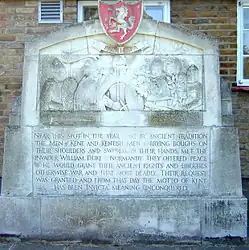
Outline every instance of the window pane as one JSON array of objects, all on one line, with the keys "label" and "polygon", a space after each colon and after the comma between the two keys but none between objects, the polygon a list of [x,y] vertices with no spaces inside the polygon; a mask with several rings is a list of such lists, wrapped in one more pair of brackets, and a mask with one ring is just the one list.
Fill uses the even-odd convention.
[{"label": "window pane", "polygon": [[249,79],[249,57],[244,57],[244,77],[242,78],[246,79]]},{"label": "window pane", "polygon": [[164,20],[163,11],[163,7],[161,6],[145,6],[145,9],[148,15],[150,16],[155,20],[162,21]]},{"label": "window pane", "polygon": [[97,16],[98,12],[98,8],[94,6],[84,6],[83,10],[84,14],[83,17],[84,15],[84,21],[91,19]]},{"label": "window pane", "polygon": [[249,29],[249,8],[243,8],[243,16],[244,22],[243,20],[244,24],[244,29]]},{"label": "window pane", "polygon": [[243,54],[245,55],[249,55],[249,31],[244,31],[243,38]]}]

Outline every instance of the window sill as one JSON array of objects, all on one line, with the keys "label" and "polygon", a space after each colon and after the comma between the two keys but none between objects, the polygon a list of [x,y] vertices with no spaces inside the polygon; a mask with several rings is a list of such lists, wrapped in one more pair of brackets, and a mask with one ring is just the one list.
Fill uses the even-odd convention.
[{"label": "window sill", "polygon": [[249,92],[249,86],[234,86],[233,88],[232,86],[232,90],[231,88],[232,92]]}]

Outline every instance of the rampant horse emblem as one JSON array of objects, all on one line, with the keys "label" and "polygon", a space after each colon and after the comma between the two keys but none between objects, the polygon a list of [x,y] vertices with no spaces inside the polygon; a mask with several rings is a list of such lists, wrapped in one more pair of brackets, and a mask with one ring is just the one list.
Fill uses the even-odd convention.
[{"label": "rampant horse emblem", "polygon": [[113,4],[108,4],[103,2],[99,0],[99,14],[101,23],[104,30],[107,35],[118,44],[123,44],[129,41],[133,37],[137,30],[141,21],[143,11],[142,0],[136,1],[132,3],[131,2],[127,3],[122,0]]}]

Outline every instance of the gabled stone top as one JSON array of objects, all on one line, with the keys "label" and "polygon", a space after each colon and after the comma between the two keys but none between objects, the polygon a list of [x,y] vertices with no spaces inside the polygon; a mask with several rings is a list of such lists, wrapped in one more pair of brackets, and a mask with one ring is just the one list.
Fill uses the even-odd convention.
[{"label": "gabled stone top", "polygon": [[[131,120],[138,116],[139,123],[127,123],[132,126],[138,124],[145,126],[161,125],[150,121],[155,116],[153,112],[192,112],[192,117],[198,117],[197,124],[207,126],[221,124],[221,108],[217,45],[216,41],[198,33],[177,26],[148,19],[144,19],[134,37],[124,45],[118,45],[105,34],[98,20],[91,20],[83,23],[62,28],[48,35],[41,36],[26,44],[25,53],[25,60],[22,119],[23,124],[35,125],[42,124],[63,124],[60,120],[67,120],[66,116],[77,123],[77,119],[89,121],[91,125],[127,125],[126,121],[121,123],[119,119]],[[29,113],[25,112],[29,106],[35,107]],[[125,111],[133,112],[132,117],[126,117],[129,113]],[[108,123],[113,117],[117,117],[113,123]]]}]

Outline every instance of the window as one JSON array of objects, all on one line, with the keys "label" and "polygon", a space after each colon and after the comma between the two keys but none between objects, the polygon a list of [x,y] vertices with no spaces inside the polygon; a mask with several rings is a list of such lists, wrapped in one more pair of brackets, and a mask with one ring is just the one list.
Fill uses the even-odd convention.
[{"label": "window", "polygon": [[[165,0],[161,2],[151,0],[153,1],[144,1],[144,8],[147,13],[154,19],[160,21],[170,22],[170,0]],[[97,1],[78,1],[78,22],[82,22],[86,20],[90,19],[98,14]]]},{"label": "window", "polygon": [[39,23],[59,23],[63,22],[63,0],[55,0],[51,1],[47,0],[38,0],[38,14],[39,18],[38,19]]},{"label": "window", "polygon": [[98,14],[98,6],[97,8],[98,2],[96,1],[78,1],[78,22],[82,22],[86,20],[88,20],[94,17]]},{"label": "window", "polygon": [[155,20],[167,22],[170,22],[170,3],[169,1],[157,2],[152,2],[154,1],[146,2],[145,0],[144,4],[144,8],[148,15],[149,15]]},{"label": "window", "polygon": [[237,60],[237,82],[239,86],[249,86],[249,0],[247,1],[238,1],[238,23],[237,21],[238,27],[237,26],[238,35],[238,39]]}]

